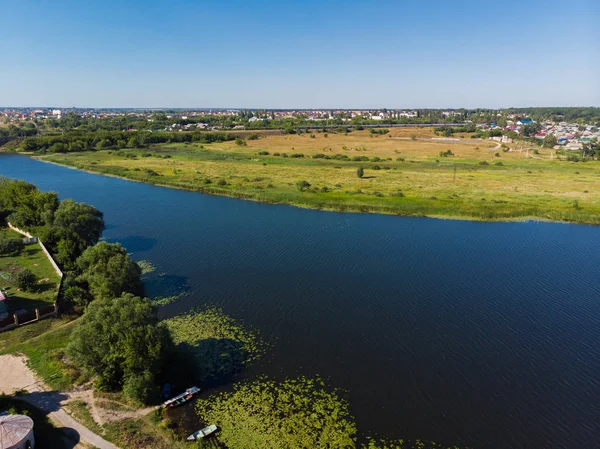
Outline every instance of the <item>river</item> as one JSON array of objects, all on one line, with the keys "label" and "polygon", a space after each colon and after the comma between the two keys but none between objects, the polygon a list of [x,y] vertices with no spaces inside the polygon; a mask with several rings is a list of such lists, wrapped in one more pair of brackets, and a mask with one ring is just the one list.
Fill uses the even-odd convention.
[{"label": "river", "polygon": [[145,280],[148,296],[188,295],[160,309],[161,317],[175,316],[202,304],[215,304],[248,326],[256,327],[274,348],[265,362],[250,369],[248,376],[264,373],[274,377],[321,374],[332,385],[347,390],[360,430],[388,437],[429,440],[478,448],[597,448],[600,440],[600,227],[538,222],[490,223],[327,212],[264,204],[152,186],[78,171],[15,155],[0,155],[0,175],[35,183],[41,190],[54,190],[62,197],[90,203],[105,213],[105,239],[123,243],[136,260],[149,260],[157,269]]}]

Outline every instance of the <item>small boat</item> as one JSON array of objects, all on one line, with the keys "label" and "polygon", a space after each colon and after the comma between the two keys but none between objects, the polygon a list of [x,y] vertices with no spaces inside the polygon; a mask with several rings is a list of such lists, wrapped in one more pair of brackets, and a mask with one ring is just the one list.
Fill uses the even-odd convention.
[{"label": "small boat", "polygon": [[162,403],[165,408],[175,407],[183,404],[191,400],[194,395],[200,392],[200,388],[193,386],[195,387],[188,388],[185,392],[170,399]]},{"label": "small boat", "polygon": [[166,383],[168,384],[165,384],[162,390],[162,394],[164,398],[164,399],[168,399],[171,393],[172,388],[170,383]]},{"label": "small boat", "polygon": [[188,441],[199,440],[197,439],[203,438],[211,434],[217,430],[217,426],[213,424],[209,426],[195,432],[187,438]]}]

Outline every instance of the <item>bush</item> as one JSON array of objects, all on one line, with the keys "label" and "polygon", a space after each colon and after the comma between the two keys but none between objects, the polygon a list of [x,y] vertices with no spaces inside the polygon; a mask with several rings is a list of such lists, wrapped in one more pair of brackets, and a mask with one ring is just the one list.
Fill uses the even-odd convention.
[{"label": "bush", "polygon": [[31,291],[37,282],[37,278],[31,270],[27,269],[23,269],[17,273],[15,280],[17,286],[21,289],[25,291]]},{"label": "bush", "polygon": [[247,140],[257,140],[259,139],[259,135],[257,133],[253,133],[249,135],[248,134]]},{"label": "bush", "polygon": [[311,185],[310,183],[309,183],[305,180],[301,180],[296,183],[298,190],[303,191],[307,190]]},{"label": "bush", "polygon": [[0,255],[12,255],[20,253],[24,247],[24,244],[21,238],[0,238]]},{"label": "bush", "polygon": [[325,155],[320,153],[316,154],[315,154],[311,157],[314,159],[325,158]]},{"label": "bush", "polygon": [[243,139],[238,137],[235,140],[235,144],[239,146],[247,146],[247,142]]},{"label": "bush", "polygon": [[454,155],[452,151],[449,149],[446,151],[440,151],[439,155],[441,156],[439,157],[447,157],[452,156]]},{"label": "bush", "polygon": [[378,165],[375,165],[371,168],[374,170],[379,170],[382,168]]},{"label": "bush", "polygon": [[480,160],[479,165],[486,166],[490,164],[486,161],[481,161]]},{"label": "bush", "polygon": [[364,176],[364,170],[362,166],[357,169],[357,175],[360,179],[361,178]]},{"label": "bush", "polygon": [[219,179],[218,183],[216,183],[220,186],[225,186],[227,185],[227,181],[224,179]]},{"label": "bush", "polygon": [[304,154],[300,153],[293,153],[289,155],[291,156],[289,157],[294,158],[304,158]]},{"label": "bush", "polygon": [[260,151],[256,154],[261,155],[268,155],[271,154],[267,151]]},{"label": "bush", "polygon": [[404,162],[405,160],[405,158],[401,157],[399,157],[395,159],[397,160],[395,161]]}]

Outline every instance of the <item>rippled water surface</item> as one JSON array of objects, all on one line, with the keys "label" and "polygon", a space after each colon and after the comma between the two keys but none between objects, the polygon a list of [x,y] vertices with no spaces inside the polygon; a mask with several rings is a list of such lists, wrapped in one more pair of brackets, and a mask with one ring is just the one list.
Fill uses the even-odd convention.
[{"label": "rippled water surface", "polygon": [[179,314],[204,303],[216,304],[248,325],[256,327],[274,346],[269,362],[252,370],[274,376],[319,373],[336,386],[347,389],[360,429],[391,437],[420,438],[481,448],[600,448],[600,227],[543,223],[483,223],[322,212],[262,204],[163,188],[89,174],[12,155],[0,155],[0,175],[26,180],[66,198],[89,202],[105,213],[107,240],[122,242],[137,260],[146,259],[158,268],[146,281],[147,293],[155,297],[187,292],[188,296],[161,309],[164,317]]}]

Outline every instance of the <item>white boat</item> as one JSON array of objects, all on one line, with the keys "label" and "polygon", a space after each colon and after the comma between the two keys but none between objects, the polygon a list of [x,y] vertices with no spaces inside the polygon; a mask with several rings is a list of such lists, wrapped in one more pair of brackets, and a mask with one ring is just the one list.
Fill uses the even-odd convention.
[{"label": "white boat", "polygon": [[217,426],[213,424],[200,430],[195,432],[187,438],[188,441],[199,440],[197,439],[203,438],[211,434],[217,430]]}]

